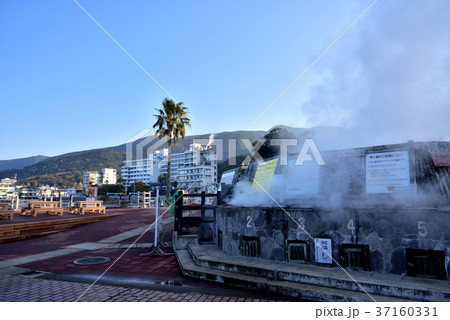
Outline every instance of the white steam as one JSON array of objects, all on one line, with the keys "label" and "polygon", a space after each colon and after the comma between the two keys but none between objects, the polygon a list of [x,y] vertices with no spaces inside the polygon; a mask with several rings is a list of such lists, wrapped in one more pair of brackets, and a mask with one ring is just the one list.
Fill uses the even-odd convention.
[{"label": "white steam", "polygon": [[210,133],[209,140],[207,146],[207,147],[211,145],[214,141],[214,137],[215,135],[213,132],[211,135]]},{"label": "white steam", "polygon": [[235,206],[241,206],[250,207],[254,206],[267,207],[275,205],[274,201],[270,199],[268,195],[264,192],[259,192],[253,187],[251,182],[245,181],[239,181],[234,187],[233,193],[233,197],[229,204]]},{"label": "white steam", "polygon": [[350,147],[405,142],[409,140],[450,140],[450,1],[393,1],[379,2],[365,18],[352,31],[352,35],[344,39],[334,48],[334,52],[323,59],[313,71],[322,75],[322,84],[311,88],[309,101],[301,105],[298,117],[304,119],[300,126],[336,125],[343,126],[348,129],[346,134],[341,137],[337,147]]}]

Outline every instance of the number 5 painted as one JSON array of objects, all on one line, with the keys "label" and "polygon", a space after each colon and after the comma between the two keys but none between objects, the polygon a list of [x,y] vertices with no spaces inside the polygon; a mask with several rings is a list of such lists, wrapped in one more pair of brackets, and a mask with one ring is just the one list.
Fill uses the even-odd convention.
[{"label": "number 5 painted", "polygon": [[418,235],[422,237],[425,237],[427,234],[427,230],[425,225],[425,221],[418,221]]}]

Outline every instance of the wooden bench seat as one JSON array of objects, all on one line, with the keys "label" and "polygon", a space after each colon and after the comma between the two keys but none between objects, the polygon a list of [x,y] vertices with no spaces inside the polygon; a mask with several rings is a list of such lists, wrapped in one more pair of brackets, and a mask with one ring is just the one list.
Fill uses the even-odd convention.
[{"label": "wooden bench seat", "polygon": [[49,207],[38,207],[40,208],[35,208],[31,209],[25,208],[23,209],[21,214],[23,215],[27,215],[31,216],[36,217],[38,213],[45,213],[51,215],[63,215],[64,208],[54,207],[53,208]]},{"label": "wooden bench seat", "polygon": [[106,210],[106,207],[100,206],[102,207],[91,206],[87,206],[85,207],[74,207],[70,208],[69,213],[74,214],[84,215],[87,212],[97,213],[101,214],[105,214]]},{"label": "wooden bench seat", "polygon": [[28,207],[22,209],[22,215],[30,215],[34,217],[36,217],[38,212],[42,212],[46,213],[50,215],[62,215],[63,213],[63,208],[59,207],[58,206],[58,202],[54,201],[33,201],[28,204]]},{"label": "wooden bench seat", "polygon": [[12,220],[13,218],[13,211],[7,210],[4,210],[0,211],[0,219],[7,220]]},{"label": "wooden bench seat", "polygon": [[77,201],[75,205],[75,206],[69,208],[69,213],[74,214],[84,215],[87,212],[97,213],[101,214],[105,214],[106,212],[106,207],[102,206],[103,201]]}]

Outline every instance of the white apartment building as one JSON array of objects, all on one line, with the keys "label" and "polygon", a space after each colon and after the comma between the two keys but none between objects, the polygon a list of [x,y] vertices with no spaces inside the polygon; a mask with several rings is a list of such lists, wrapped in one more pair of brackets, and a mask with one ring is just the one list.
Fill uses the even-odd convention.
[{"label": "white apartment building", "polygon": [[108,168],[103,168],[102,171],[101,176],[102,184],[116,184],[117,182],[117,171],[116,169]]},{"label": "white apartment building", "polygon": [[[191,144],[190,148],[181,153],[171,154],[171,182],[177,181],[179,187],[188,188],[191,190],[198,189],[206,191],[216,187],[217,179],[217,160],[211,159],[215,152],[209,147],[203,147],[199,144]],[[163,174],[167,174],[167,149],[164,149],[162,153],[156,152],[147,159],[132,160],[123,162],[122,171],[122,177],[128,187],[136,181],[142,181],[145,183],[154,183],[158,182],[158,177]]]},{"label": "white apartment building", "polygon": [[92,185],[99,185],[101,182],[101,178],[99,173],[97,172],[91,171],[89,172],[84,172],[83,175],[83,186],[86,187]]},{"label": "white apartment building", "polygon": [[145,159],[129,160],[123,161],[123,164],[121,168],[121,176],[126,186],[129,186],[135,182],[141,181],[147,184],[152,183],[158,183],[158,177],[162,174],[159,168],[162,164],[162,161],[167,161],[167,149],[163,149],[162,151],[158,150],[154,151],[149,157]]},{"label": "white apartment building", "polygon": [[16,181],[15,179],[5,178],[0,181],[0,198],[9,198],[14,197],[17,195],[16,188]]},{"label": "white apartment building", "polygon": [[[171,158],[171,181],[178,181],[178,187],[184,188],[188,188],[191,190],[199,189],[205,191],[215,188],[217,181],[217,162],[214,158],[215,154],[214,150],[209,146],[203,147],[199,144],[191,144],[189,149],[186,150],[182,153],[173,154]],[[167,173],[167,164],[161,167],[161,174]]]},{"label": "white apartment building", "polygon": [[83,174],[83,186],[86,187],[90,185],[114,184],[118,183],[117,182],[117,171],[116,169],[108,168],[103,168],[101,173],[93,171],[85,172]]}]

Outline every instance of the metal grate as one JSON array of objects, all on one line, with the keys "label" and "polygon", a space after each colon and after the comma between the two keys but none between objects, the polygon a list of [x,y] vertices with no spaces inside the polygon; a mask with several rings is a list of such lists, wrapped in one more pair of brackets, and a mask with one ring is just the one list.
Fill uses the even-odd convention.
[{"label": "metal grate", "polygon": [[258,257],[260,256],[259,243],[259,238],[257,237],[249,237],[243,236],[241,237],[240,248],[240,252],[241,256],[254,257]]},{"label": "metal grate", "polygon": [[346,262],[346,267],[353,268],[362,268],[362,262],[361,264],[362,258],[362,249],[360,248],[349,248],[345,250],[346,259],[347,263]]},{"label": "metal grate", "polygon": [[308,252],[307,248],[308,248],[307,242],[303,241],[300,241],[291,240],[287,241],[287,260],[291,262],[307,263],[308,261]]},{"label": "metal grate", "polygon": [[426,256],[421,256],[417,255],[419,256],[414,256],[414,263],[417,277],[418,276],[432,276],[436,274],[435,268],[434,265],[433,260],[431,257],[424,255]]},{"label": "metal grate", "polygon": [[350,268],[356,270],[363,270],[367,271],[370,270],[370,251],[368,246],[362,245],[358,245],[345,244],[341,246],[341,251],[340,258],[342,267]]},{"label": "metal grate", "polygon": [[445,256],[443,251],[426,250],[414,249],[406,249],[407,270],[408,276],[425,277],[423,278],[441,279],[446,280],[445,263]]}]

